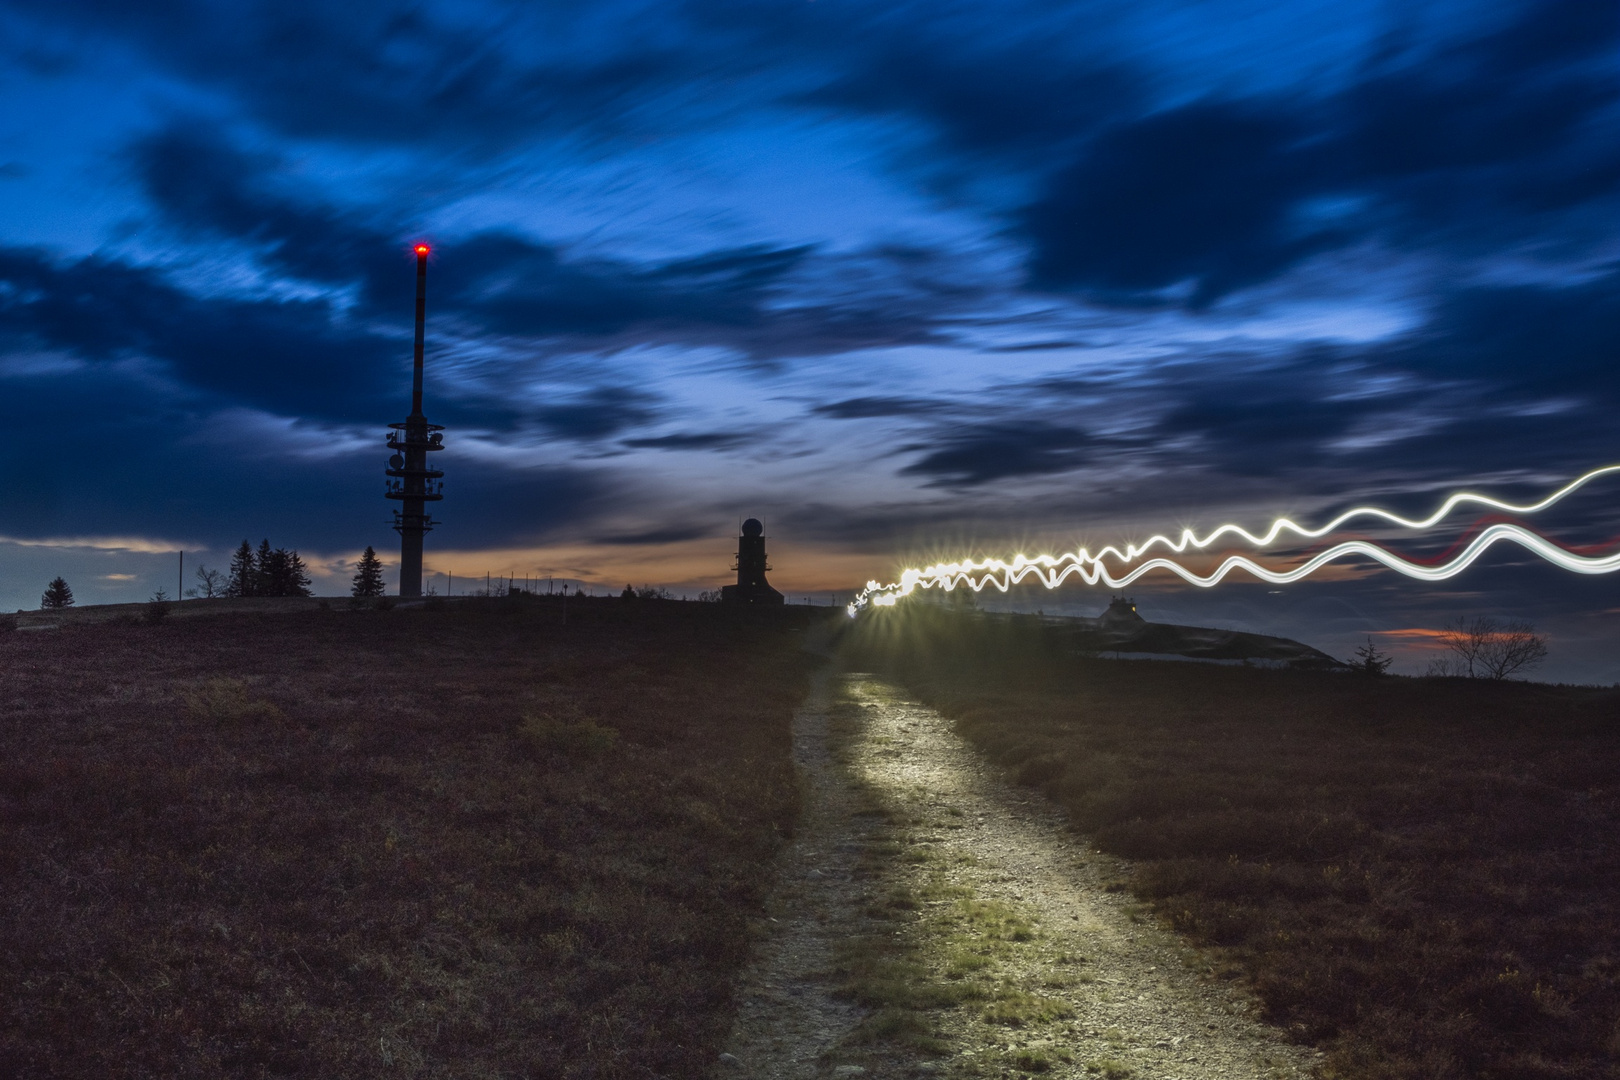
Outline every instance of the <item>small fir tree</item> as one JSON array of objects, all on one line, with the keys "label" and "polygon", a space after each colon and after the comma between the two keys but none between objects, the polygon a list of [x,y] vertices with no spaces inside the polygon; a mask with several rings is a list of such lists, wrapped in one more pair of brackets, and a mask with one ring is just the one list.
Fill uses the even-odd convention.
[{"label": "small fir tree", "polygon": [[42,597],[41,608],[46,609],[60,609],[73,606],[75,602],[71,589],[63,577],[59,576],[50,582]]},{"label": "small fir tree", "polygon": [[357,573],[353,580],[352,595],[356,597],[379,597],[384,595],[384,585],[382,564],[369,544],[357,564]]},{"label": "small fir tree", "polygon": [[1366,645],[1354,651],[1356,659],[1349,664],[1357,672],[1371,676],[1383,676],[1393,661],[1393,657],[1380,652],[1369,635]]},{"label": "small fir tree", "polygon": [[230,597],[248,597],[258,595],[257,570],[253,551],[248,541],[244,540],[231,559],[226,593]]}]

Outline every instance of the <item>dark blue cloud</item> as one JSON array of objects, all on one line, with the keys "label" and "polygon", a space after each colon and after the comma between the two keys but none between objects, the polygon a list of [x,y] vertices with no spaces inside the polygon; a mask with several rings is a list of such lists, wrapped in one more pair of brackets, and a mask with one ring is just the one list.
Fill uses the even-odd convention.
[{"label": "dark blue cloud", "polygon": [[952,430],[937,442],[912,444],[900,448],[902,452],[923,452],[921,457],[901,469],[902,474],[922,477],[932,486],[971,486],[1014,477],[1045,475],[1072,471],[1094,460],[1102,441],[1082,429],[1035,423],[1006,423],[979,424]]},{"label": "dark blue cloud", "polygon": [[716,537],[716,530],[711,526],[676,526],[631,533],[608,533],[591,537],[592,543],[614,546],[634,546],[657,545],[686,542],[691,540]]},{"label": "dark blue cloud", "polygon": [[[762,360],[941,339],[936,327],[953,298],[945,295],[905,304],[890,298],[778,303],[785,279],[813,256],[809,245],[756,245],[710,251],[699,256],[639,263],[607,258],[572,258],[557,247],[508,231],[490,230],[463,237],[433,255],[432,306],[435,315],[450,316],[464,332],[522,338],[586,339],[603,345],[654,340],[721,345]],[[276,274],[334,287],[355,287],[365,317],[398,323],[409,307],[408,231],[400,226],[380,227],[362,214],[280,196],[271,182],[280,168],[275,159],[241,153],[216,132],[185,125],[140,140],[129,152],[143,187],[164,225],[187,237],[228,242]]]},{"label": "dark blue cloud", "polygon": [[[1603,128],[1586,129],[1616,102],[1620,89],[1613,66],[1620,39],[1620,7],[1591,0],[1551,0],[1524,6],[1519,17],[1503,29],[1430,55],[1416,50],[1391,50],[1333,106],[1343,114],[1343,166],[1362,176],[1400,180],[1500,166],[1515,170],[1534,161],[1543,167],[1515,180],[1546,182],[1546,167],[1565,153],[1589,149],[1613,163],[1615,146],[1603,146]],[[1502,185],[1502,193],[1510,197],[1525,191],[1512,183]]]},{"label": "dark blue cloud", "polygon": [[1156,426],[1160,439],[1175,438],[1198,447],[1196,458],[1202,468],[1214,467],[1240,475],[1276,475],[1319,467],[1327,460],[1350,456],[1332,445],[1344,437],[1358,420],[1392,410],[1390,401],[1325,398],[1302,392],[1301,376],[1309,380],[1314,357],[1306,356],[1290,368],[1266,370],[1262,373],[1221,377],[1211,370],[1171,392],[1182,399],[1157,419]]},{"label": "dark blue cloud", "polygon": [[199,298],[176,286],[162,272],[98,257],[57,261],[36,250],[0,248],[0,330],[10,348],[56,351],[100,363],[140,357],[155,361],[186,389],[226,401],[248,403],[289,414],[316,417],[348,417],[382,412],[388,387],[409,377],[399,365],[399,346],[345,322],[325,302]]},{"label": "dark blue cloud", "polygon": [[251,2],[225,7],[185,0],[126,5],[96,0],[65,0],[46,9],[19,10],[18,15],[78,34],[86,47],[109,40],[135,48],[176,76],[230,96],[260,122],[286,134],[365,144],[454,144],[460,153],[486,154],[542,131],[611,125],[638,105],[639,91],[695,75],[690,54],[673,41],[658,42],[657,35],[607,34],[590,20],[555,18],[541,7],[529,23],[515,12],[464,12],[460,18],[432,7],[360,2],[337,8],[310,2]]},{"label": "dark blue cloud", "polygon": [[1608,272],[1568,284],[1493,285],[1454,290],[1441,298],[1426,325],[1381,354],[1409,369],[1445,377],[1481,380],[1518,394],[1573,395],[1611,409],[1620,396],[1620,268],[1609,268]]},{"label": "dark blue cloud", "polygon": [[[751,248],[639,267],[607,260],[567,262],[555,248],[511,233],[485,232],[461,240],[435,260],[434,310],[472,321],[479,330],[505,335],[610,335],[641,324],[669,328],[697,326],[741,327],[760,324],[762,291],[801,261],[807,250]],[[356,215],[275,195],[264,178],[275,174],[277,162],[240,153],[220,137],[189,127],[165,130],[131,149],[146,191],[164,222],[188,235],[202,234],[242,245],[261,264],[294,278],[335,285],[356,285],[373,314],[397,312],[399,283],[407,278],[407,233],[402,229],[380,230]]]},{"label": "dark blue cloud", "polygon": [[527,336],[555,334],[609,336],[640,326],[650,334],[704,338],[714,333],[763,327],[769,321],[762,307],[767,290],[806,256],[806,249],[749,248],[639,267],[611,261],[565,262],[554,248],[507,234],[477,234],[455,246],[454,263],[446,267],[446,286],[438,295],[449,310],[493,333]]},{"label": "dark blue cloud", "polygon": [[1049,287],[1082,287],[1106,297],[1145,294],[1187,282],[1195,284],[1194,301],[1205,301],[1237,287],[1267,278],[1308,255],[1344,239],[1335,229],[1300,227],[1292,218],[1293,205],[1310,189],[1316,167],[1303,143],[1304,129],[1286,118],[1230,105],[1209,103],[1185,107],[1104,132],[1074,165],[1053,177],[1045,196],[1026,210],[1021,227],[1036,241],[1031,270],[1036,284]]},{"label": "dark blue cloud", "polygon": [[630,427],[652,421],[657,415],[654,397],[644,392],[624,387],[602,386],[573,398],[531,409],[528,414],[552,435],[575,440],[598,440],[615,435]]},{"label": "dark blue cloud", "polygon": [[624,440],[623,445],[628,448],[679,451],[724,450],[755,441],[757,436],[751,433],[723,432],[679,433],[662,436]]},{"label": "dark blue cloud", "polygon": [[937,413],[950,407],[947,403],[925,399],[897,397],[868,396],[824,403],[815,406],[810,410],[814,415],[835,419],[866,419],[882,417],[925,416]]},{"label": "dark blue cloud", "polygon": [[1138,93],[1139,75],[1120,64],[1078,60],[1065,39],[1086,33],[1087,4],[1025,6],[981,11],[912,4],[877,10],[860,4],[768,5],[699,0],[651,6],[607,3],[591,9],[536,3],[524,11],[464,12],[457,18],[433,5],[349,4],[340,9],[297,0],[219,7],[190,1],[121,5],[98,0],[64,0],[19,15],[86,38],[133,46],[169,72],[228,96],[259,123],[286,135],[374,145],[437,146],[459,156],[486,157],[548,133],[601,142],[702,127],[717,113],[767,102],[900,116],[922,121],[948,144],[968,152],[1049,154],[1055,134],[1070,140]]},{"label": "dark blue cloud", "polygon": [[[1003,18],[975,18],[932,8],[915,8],[899,19],[892,12],[845,5],[821,11],[783,7],[771,13],[763,27],[775,41],[812,39],[820,48],[826,82],[804,100],[860,113],[900,116],[921,122],[952,156],[969,161],[979,155],[1027,164],[1043,161],[1100,127],[1122,109],[1140,108],[1146,97],[1141,73],[1124,64],[1075,55],[1072,38],[1041,32],[1033,12],[1006,11]],[[762,17],[757,8],[749,20],[759,27]]]},{"label": "dark blue cloud", "polygon": [[[1022,211],[1018,228],[1031,242],[1030,279],[1041,288],[1078,289],[1112,302],[1174,299],[1198,307],[1244,286],[1267,280],[1321,251],[1373,240],[1405,247],[1474,252],[1561,227],[1547,215],[1580,209],[1591,215],[1612,214],[1620,186],[1620,141],[1613,138],[1620,88],[1612,59],[1620,45],[1620,7],[1588,0],[1530,5],[1507,29],[1430,54],[1397,53],[1381,58],[1344,90],[1332,95],[1203,100],[1115,123],[1088,142],[1069,165],[1051,175],[1040,197]],[[1577,243],[1586,224],[1564,222],[1561,230]]]},{"label": "dark blue cloud", "polygon": [[[387,524],[391,507],[383,498],[385,450],[380,434],[373,449],[321,452],[322,430],[301,425],[291,433],[239,413],[206,414],[135,373],[105,369],[4,377],[12,437],[27,448],[27,468],[14,471],[0,517],[0,533],[11,537],[144,536],[229,548],[245,536],[266,537],[310,550],[345,550],[371,543],[383,550],[394,541]],[[460,455],[454,440],[441,456],[450,475],[436,545],[456,547],[526,543],[584,523],[609,508],[618,491],[613,479],[564,467],[514,468]],[[288,454],[289,441],[307,452]]]},{"label": "dark blue cloud", "polygon": [[135,142],[128,153],[148,198],[166,225],[191,238],[226,240],[248,249],[257,263],[278,273],[306,281],[337,285],[359,285],[370,306],[379,306],[407,271],[407,237],[398,230],[384,231],[327,207],[297,202],[274,193],[271,183],[282,169],[271,154],[250,155],[235,149],[219,132],[189,122],[171,127]]}]

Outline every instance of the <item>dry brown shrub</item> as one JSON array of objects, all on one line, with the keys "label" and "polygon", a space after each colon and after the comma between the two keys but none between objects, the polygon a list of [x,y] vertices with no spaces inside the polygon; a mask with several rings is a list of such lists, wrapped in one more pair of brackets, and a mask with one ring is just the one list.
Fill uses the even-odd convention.
[{"label": "dry brown shrub", "polygon": [[519,731],[520,736],[534,752],[542,756],[560,755],[564,756],[593,757],[611,753],[618,747],[620,735],[615,728],[600,725],[592,719],[572,720],[560,719],[547,714],[530,714],[525,716]]},{"label": "dry brown shrub", "polygon": [[193,718],[221,723],[247,723],[257,721],[278,721],[285,718],[281,710],[269,701],[252,699],[246,682],[232,678],[212,678],[191,689],[184,691],[181,696],[188,712]]}]

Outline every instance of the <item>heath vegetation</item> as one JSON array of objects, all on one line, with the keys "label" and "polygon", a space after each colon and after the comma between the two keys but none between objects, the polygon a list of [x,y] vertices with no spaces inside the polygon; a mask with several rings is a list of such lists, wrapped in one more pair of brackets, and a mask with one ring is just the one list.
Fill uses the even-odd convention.
[{"label": "heath vegetation", "polygon": [[430,602],[429,607],[178,616],[161,622],[64,622],[58,631],[0,636],[5,705],[0,731],[0,1077],[633,1077],[698,1075],[714,1061],[729,1018],[731,988],[774,851],[795,818],[789,718],[806,685],[798,629],[822,611],[749,612],[701,604],[626,604],[607,599],[558,605],[542,600]]},{"label": "heath vegetation", "polygon": [[1224,956],[1213,971],[1250,979],[1274,1024],[1327,1052],[1328,1077],[1412,1077],[1620,1077],[1620,691],[1488,680],[1365,678],[1349,673],[1270,671],[1185,663],[1093,660],[1059,651],[1039,621],[916,608],[872,613],[847,641],[858,663],[895,675],[1022,782],[1046,791],[1103,850],[1134,860],[1125,887],[1150,903],[1161,919]]}]

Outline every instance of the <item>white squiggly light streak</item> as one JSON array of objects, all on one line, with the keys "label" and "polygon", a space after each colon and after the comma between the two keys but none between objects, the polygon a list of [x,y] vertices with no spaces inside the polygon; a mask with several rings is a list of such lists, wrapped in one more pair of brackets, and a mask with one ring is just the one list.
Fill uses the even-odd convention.
[{"label": "white squiggly light streak", "polygon": [[1141,545],[1128,545],[1124,551],[1109,545],[1094,555],[1084,548],[1060,555],[1017,556],[1010,562],[998,559],[960,561],[904,570],[898,582],[886,585],[872,580],[847,608],[851,617],[864,605],[890,606],[919,588],[944,587],[948,592],[964,582],[976,592],[991,585],[1003,593],[1032,574],[1051,590],[1076,573],[1088,584],[1106,583],[1110,588],[1123,588],[1154,569],[1167,569],[1195,586],[1211,588],[1239,567],[1272,584],[1292,583],[1345,556],[1360,554],[1407,576],[1424,581],[1441,581],[1462,572],[1492,545],[1503,540],[1514,542],[1562,569],[1584,574],[1603,574],[1620,570],[1620,551],[1601,557],[1580,556],[1517,524],[1499,523],[1486,528],[1453,559],[1438,566],[1427,566],[1403,558],[1364,540],[1346,541],[1326,549],[1292,570],[1276,572],[1244,556],[1230,556],[1208,575],[1200,575],[1165,557],[1153,558],[1118,578],[1102,562],[1110,555],[1128,565],[1159,543],[1180,554],[1190,546],[1202,549],[1223,535],[1236,534],[1258,547],[1268,546],[1286,530],[1304,538],[1320,538],[1357,516],[1373,516],[1414,531],[1435,525],[1460,504],[1473,503],[1520,515],[1544,510],[1597,477],[1620,471],[1620,464],[1592,470],[1537,502],[1521,506],[1471,492],[1454,493],[1427,519],[1408,519],[1374,506],[1349,509],[1319,529],[1307,529],[1286,518],[1278,518],[1261,537],[1235,524],[1222,525],[1201,539],[1189,528],[1177,542],[1157,534]]}]

